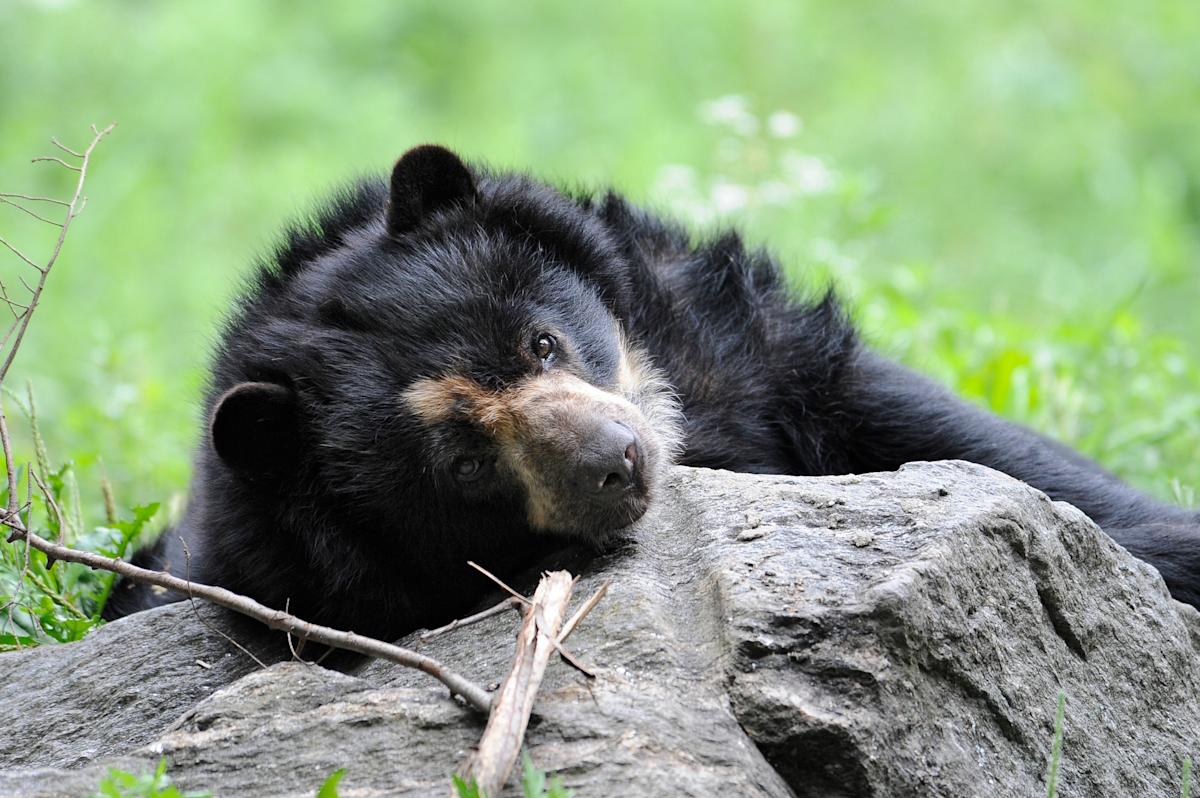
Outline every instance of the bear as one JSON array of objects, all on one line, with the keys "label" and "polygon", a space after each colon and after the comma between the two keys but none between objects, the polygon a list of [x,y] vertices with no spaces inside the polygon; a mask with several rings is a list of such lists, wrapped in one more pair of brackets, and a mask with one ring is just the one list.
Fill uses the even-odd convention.
[{"label": "bear", "polygon": [[[832,290],[805,300],[786,285],[775,258],[726,229],[699,241],[682,225],[636,206],[614,191],[568,192],[520,174],[492,171],[435,144],[406,151],[387,178],[365,179],[336,194],[313,221],[291,227],[273,256],[260,263],[225,324],[213,360],[189,502],[178,527],[140,558],[200,582],[218,584],[315,622],[389,639],[442,622],[479,599],[487,584],[466,565],[472,559],[500,573],[531,564],[562,540],[602,547],[627,536],[654,501],[667,466],[678,464],[765,474],[828,475],[893,470],[911,460],[963,459],[997,469],[1080,508],[1118,543],[1159,570],[1174,598],[1200,607],[1200,513],[1158,503],[1065,446],[982,410],[864,345]],[[108,619],[171,599],[125,583],[104,610]]]}]

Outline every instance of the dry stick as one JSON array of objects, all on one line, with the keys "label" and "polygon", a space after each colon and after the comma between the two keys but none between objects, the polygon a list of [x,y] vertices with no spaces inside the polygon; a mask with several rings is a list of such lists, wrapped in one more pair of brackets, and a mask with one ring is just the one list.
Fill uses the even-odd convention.
[{"label": "dry stick", "polygon": [[73,167],[68,164],[62,164],[78,172],[78,177],[72,198],[67,204],[67,211],[54,247],[45,267],[35,265],[22,253],[7,242],[3,242],[6,246],[39,271],[39,279],[37,285],[33,290],[29,304],[18,325],[15,338],[0,370],[0,383],[2,383],[9,370],[19,348],[42,293],[48,276],[60,253],[67,236],[72,221],[82,209],[81,199],[91,155],[98,143],[115,127],[114,123],[100,131],[93,126],[94,137],[82,154],[79,167]]},{"label": "dry stick", "polygon": [[17,481],[17,469],[13,459],[12,448],[2,401],[0,399],[0,442],[2,446],[6,469],[8,497],[6,509],[6,520],[17,516],[18,510]]},{"label": "dry stick", "polygon": [[193,595],[253,618],[274,629],[300,635],[326,645],[356,652],[420,670],[435,678],[478,710],[487,713],[491,706],[491,699],[483,688],[431,658],[414,651],[350,632],[313,624],[283,611],[271,609],[250,598],[219,587],[190,582],[167,573],[138,567],[125,561],[67,547],[47,540],[27,530],[19,520],[7,516],[2,523],[13,530],[9,540],[24,539],[31,546],[56,559],[114,572],[132,581],[159,586],[184,595]]},{"label": "dry stick", "polygon": [[611,580],[606,580],[579,608],[563,626],[557,638],[557,642],[561,644],[566,640],[579,624],[592,610],[606,594],[611,584]]},{"label": "dry stick", "polygon": [[530,601],[489,571],[473,561],[468,560],[467,564],[495,583],[505,591],[511,595],[513,599],[525,605],[531,605]]},{"label": "dry stick", "polygon": [[441,635],[481,621],[502,613],[510,609],[519,609],[525,601],[514,597],[509,597],[496,605],[473,615],[451,621],[449,624],[425,632],[420,635],[420,641],[426,641]]},{"label": "dry stick", "polygon": [[555,642],[563,622],[574,582],[573,577],[566,570],[543,574],[518,634],[512,669],[495,695],[490,716],[476,752],[466,760],[460,769],[461,775],[468,780],[474,779],[482,795],[499,795],[518,757],[532,710],[534,700],[551,656],[556,650]]},{"label": "dry stick", "polygon": [[[185,557],[185,581],[189,584],[188,601],[195,617],[199,622],[211,631],[221,637],[245,654],[264,670],[268,667],[260,658],[232,637],[209,623],[200,613],[196,604],[195,598],[190,587],[192,583],[190,576],[190,550],[184,538],[181,535],[178,539],[183,549]],[[291,642],[291,633],[288,634],[289,647]],[[285,612],[290,608],[285,603]]]},{"label": "dry stick", "polygon": [[16,201],[12,200],[0,195],[0,204],[4,204],[9,205],[40,221],[51,225],[58,228],[62,223],[47,218],[28,208]]},{"label": "dry stick", "polygon": [[0,192],[0,199],[20,199],[30,201],[44,202],[59,205],[65,207],[69,207],[70,203],[66,201],[50,197],[29,195],[20,193],[4,192]]}]

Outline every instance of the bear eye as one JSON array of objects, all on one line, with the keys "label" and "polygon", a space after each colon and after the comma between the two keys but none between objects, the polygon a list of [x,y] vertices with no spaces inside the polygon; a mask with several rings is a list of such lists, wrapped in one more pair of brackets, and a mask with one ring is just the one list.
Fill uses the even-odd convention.
[{"label": "bear eye", "polygon": [[461,457],[456,459],[452,465],[454,475],[459,481],[466,482],[473,481],[483,474],[483,462],[480,458],[466,457]]},{"label": "bear eye", "polygon": [[556,342],[554,337],[546,333],[541,333],[535,338],[533,350],[537,357],[543,361],[549,359],[555,350]]}]

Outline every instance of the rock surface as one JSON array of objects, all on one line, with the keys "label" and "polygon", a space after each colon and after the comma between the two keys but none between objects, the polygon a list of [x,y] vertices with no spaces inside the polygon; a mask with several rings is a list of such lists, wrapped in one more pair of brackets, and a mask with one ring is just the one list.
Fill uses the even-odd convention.
[{"label": "rock surface", "polygon": [[[526,741],[537,765],[558,774],[580,796],[1043,796],[1058,693],[1067,696],[1059,794],[1073,796],[1177,796],[1183,756],[1200,757],[1200,615],[1170,599],[1158,575],[1113,544],[1082,514],[998,473],[964,463],[911,464],[897,473],[831,478],[760,477],[680,468],[634,543],[583,565],[577,597],[612,579],[611,592],[569,641],[572,652],[597,672],[593,682],[561,664],[551,667]],[[422,674],[375,662],[348,674],[290,661],[262,669],[213,630],[221,628],[270,664],[288,651],[215,608],[175,605],[110,624],[80,643],[0,656],[0,795],[88,795],[109,765],[140,773],[166,755],[177,786],[231,796],[310,795],[335,768],[346,767],[341,796],[446,795],[449,774],[479,737],[483,722]],[[502,679],[511,655],[516,616],[502,616],[423,644],[405,641],[485,684]]]}]

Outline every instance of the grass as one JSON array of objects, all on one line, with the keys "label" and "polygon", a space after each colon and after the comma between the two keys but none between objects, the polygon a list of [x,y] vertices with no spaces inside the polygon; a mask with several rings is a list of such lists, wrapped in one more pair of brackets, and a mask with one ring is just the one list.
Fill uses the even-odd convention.
[{"label": "grass", "polygon": [[1055,717],[1050,759],[1048,764],[1047,781],[1047,798],[1056,798],[1057,792],[1059,770],[1061,759],[1063,739],[1063,728],[1066,698],[1065,693],[1060,691],[1058,695]]},{"label": "grass", "polygon": [[[90,798],[212,798],[212,791],[197,791],[181,792],[166,773],[168,764],[167,758],[162,757],[153,773],[136,774],[111,767],[99,783],[96,791]],[[315,793],[316,798],[339,798],[338,784],[345,775],[345,768],[339,768],[331,773],[317,789]]]},{"label": "grass", "polygon": [[[182,792],[172,784],[171,780],[166,774],[168,760],[164,757],[160,759],[154,773],[133,774],[123,770],[110,768],[98,785],[97,790],[90,798],[212,798],[212,792]],[[330,798],[336,798],[335,792]]]},{"label": "grass", "polygon": [[[523,752],[521,780],[522,794],[524,798],[572,798],[573,792],[565,787],[557,776],[547,779],[547,774],[535,766],[527,752]],[[452,786],[458,798],[488,798],[480,789],[473,779],[468,781],[456,774],[452,776]]]},{"label": "grass", "polygon": [[[1061,690],[1058,695],[1054,722],[1050,756],[1047,766],[1047,798],[1055,798],[1058,794],[1058,785],[1063,746],[1066,696]],[[1182,760],[1181,767],[1181,783],[1180,798],[1191,798],[1191,776],[1193,763],[1190,756],[1185,755]]]},{"label": "grass", "polygon": [[[296,10],[285,2],[158,4],[29,1],[0,4],[0,96],[5,97],[5,135],[0,142],[0,186],[52,192],[63,176],[26,164],[51,134],[67,138],[95,120],[122,124],[95,164],[89,210],[81,217],[16,370],[35,382],[49,448],[73,462],[86,515],[101,517],[100,475],[107,471],[120,505],[168,502],[185,489],[206,359],[218,318],[252,257],[266,248],[280,224],[348,175],[382,168],[415,141],[441,140],[477,157],[574,183],[613,183],[639,200],[742,224],[754,240],[770,243],[799,285],[836,281],[874,343],[989,407],[1077,445],[1145,489],[1169,500],[1192,500],[1200,479],[1200,313],[1200,148],[1193,76],[1200,67],[1200,7],[1189,0],[1154,0],[1138,6],[1068,0],[1050,7],[921,1],[869,10],[852,5],[775,2],[697,5],[676,0],[604,5],[367,2]],[[0,230],[24,242],[36,235],[36,223],[0,207]],[[796,116],[789,136],[772,135],[769,121],[778,110]],[[791,176],[804,189],[773,196],[770,184]],[[740,188],[766,189],[739,202]]]},{"label": "grass", "polygon": [[[179,509],[200,424],[198,404],[210,341],[253,256],[266,250],[280,224],[348,175],[382,168],[415,141],[441,140],[472,156],[575,184],[613,184],[637,199],[692,220],[700,231],[735,223],[776,252],[800,291],[835,283],[874,345],[938,378],[973,400],[1072,444],[1132,482],[1169,501],[1194,505],[1200,480],[1200,269],[1200,117],[1194,101],[1200,7],[1189,0],[1151,0],[1133,12],[1116,3],[1065,0],[1051,8],[922,0],[876,12],[839,4],[622,2],[591,9],[539,0],[523,5],[366,2],[296,11],[287,2],[138,5],[28,0],[0,5],[0,96],[5,97],[6,129],[0,144],[0,187],[54,195],[69,174],[27,162],[54,134],[69,141],[94,120],[122,123],[93,164],[88,211],[78,221],[9,383],[33,382],[30,395],[4,397],[10,413],[37,395],[42,441],[18,424],[17,460],[50,464],[71,536],[110,549]],[[31,611],[12,639],[71,639],[89,628],[107,587],[67,568],[43,571],[34,555]],[[0,232],[34,252],[46,234],[38,222],[0,205]],[[0,565],[0,592],[10,589],[23,553],[6,547]],[[22,265],[0,259],[0,278],[13,285]],[[44,529],[59,523],[45,507],[34,507]],[[146,507],[168,508],[151,522]]]}]

